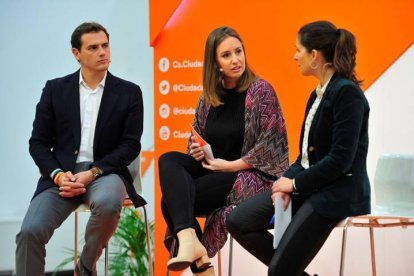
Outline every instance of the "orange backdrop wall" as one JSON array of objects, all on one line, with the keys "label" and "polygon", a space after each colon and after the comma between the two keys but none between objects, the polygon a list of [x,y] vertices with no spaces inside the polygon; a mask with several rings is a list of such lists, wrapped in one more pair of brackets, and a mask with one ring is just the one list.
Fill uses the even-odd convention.
[{"label": "orange backdrop wall", "polygon": [[[306,101],[309,94],[317,84],[315,79],[301,76],[293,59],[297,31],[305,23],[317,20],[330,20],[339,27],[348,29],[356,35],[358,47],[357,63],[357,74],[364,80],[363,89],[365,89],[401,55],[414,41],[414,20],[412,14],[414,10],[414,2],[410,0],[388,0],[366,1],[357,0],[339,1],[316,0],[312,1],[264,0],[251,1],[195,0],[172,1],[150,0],[150,36],[151,45],[154,49],[154,74],[155,160],[164,152],[174,150],[185,152],[188,137],[190,133],[189,125],[192,121],[196,102],[202,90],[201,77],[205,39],[211,30],[222,25],[228,25],[236,29],[244,40],[248,62],[259,75],[271,83],[275,89],[280,100],[287,125],[291,160],[298,154],[299,133]],[[159,208],[161,195],[158,180],[158,169],[156,164],[155,169],[155,267],[156,275],[165,275],[168,256],[163,244],[164,231],[166,227]]]}]

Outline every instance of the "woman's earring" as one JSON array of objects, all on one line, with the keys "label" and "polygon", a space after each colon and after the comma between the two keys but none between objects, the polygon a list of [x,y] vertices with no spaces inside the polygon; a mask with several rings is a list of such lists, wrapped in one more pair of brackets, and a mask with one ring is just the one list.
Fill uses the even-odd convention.
[{"label": "woman's earring", "polygon": [[318,68],[318,65],[317,62],[315,67],[314,62],[311,62],[310,64],[310,68],[314,70]]},{"label": "woman's earring", "polygon": [[224,72],[223,68],[219,68],[219,70],[222,74],[223,70]]}]

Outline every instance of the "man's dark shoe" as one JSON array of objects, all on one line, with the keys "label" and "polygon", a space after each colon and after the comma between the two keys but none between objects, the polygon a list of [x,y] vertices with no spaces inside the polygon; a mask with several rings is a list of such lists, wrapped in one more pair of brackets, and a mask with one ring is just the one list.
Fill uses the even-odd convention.
[{"label": "man's dark shoe", "polygon": [[75,268],[75,272],[77,276],[97,276],[97,272],[95,271],[90,271],[83,266],[80,259]]}]

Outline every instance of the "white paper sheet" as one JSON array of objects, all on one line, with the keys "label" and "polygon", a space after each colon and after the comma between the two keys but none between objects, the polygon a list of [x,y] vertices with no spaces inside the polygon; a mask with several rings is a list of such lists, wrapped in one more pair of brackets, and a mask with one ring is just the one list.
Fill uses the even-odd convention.
[{"label": "white paper sheet", "polygon": [[214,157],[210,144],[205,144],[207,145],[202,146],[203,151],[206,157],[211,160],[214,160]]},{"label": "white paper sheet", "polygon": [[288,207],[284,212],[283,207],[283,199],[280,197],[276,197],[274,205],[275,209],[274,228],[274,235],[273,246],[276,250],[282,237],[291,220],[291,212],[292,214],[291,208],[292,200],[290,200]]},{"label": "white paper sheet", "polygon": [[211,146],[204,140],[201,136],[194,128],[190,123],[191,131],[195,138],[195,142],[198,143],[203,150],[204,153],[207,158],[213,160],[214,158],[214,157]]}]

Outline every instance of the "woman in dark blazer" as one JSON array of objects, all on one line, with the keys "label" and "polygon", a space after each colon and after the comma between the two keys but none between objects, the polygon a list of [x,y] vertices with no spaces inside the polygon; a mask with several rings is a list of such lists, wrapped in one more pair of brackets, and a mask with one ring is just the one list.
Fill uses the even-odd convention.
[{"label": "woman in dark blazer", "polygon": [[[312,260],[339,221],[349,216],[366,214],[370,212],[370,186],[366,169],[366,159],[368,147],[368,128],[369,106],[355,74],[356,47],[354,35],[347,30],[336,28],[331,22],[319,21],[304,25],[299,31],[296,43],[296,52],[294,58],[297,62],[302,75],[316,77],[320,82],[317,88],[312,92],[308,101],[301,133],[299,156],[280,179],[273,184],[272,191],[260,194],[242,203],[234,209],[227,219],[226,223],[229,231],[241,245],[269,267],[268,275],[284,276],[307,275],[304,270]],[[273,201],[279,196],[283,198],[284,209],[292,199],[292,220],[282,237],[277,249],[273,249],[272,242],[273,236],[266,230],[272,227],[269,222],[274,212]]]}]

